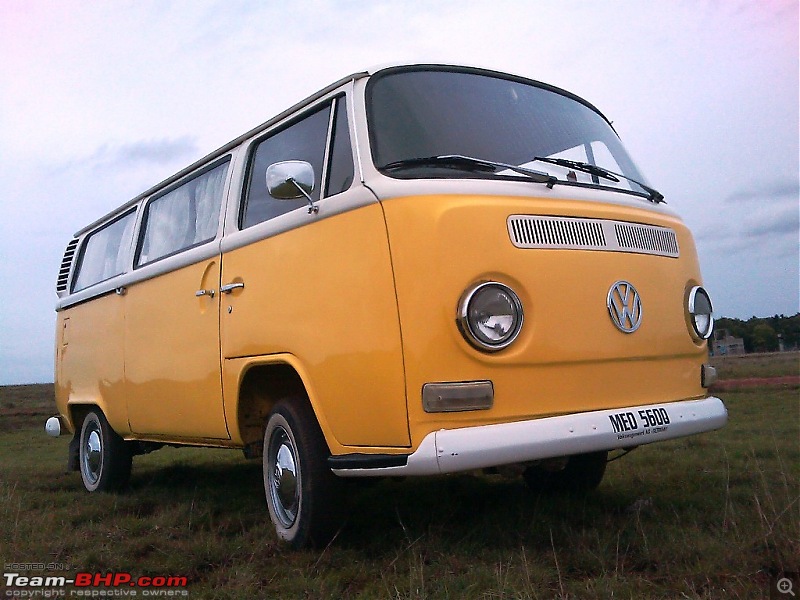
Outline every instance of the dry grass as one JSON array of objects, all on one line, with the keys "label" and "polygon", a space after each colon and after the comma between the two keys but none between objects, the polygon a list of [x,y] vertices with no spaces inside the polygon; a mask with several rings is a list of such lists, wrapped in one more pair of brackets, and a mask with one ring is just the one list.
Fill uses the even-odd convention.
[{"label": "dry grass", "polygon": [[712,357],[711,363],[717,368],[719,379],[727,379],[762,378],[785,376],[800,376],[800,352],[750,354],[735,356],[720,356]]},{"label": "dry grass", "polygon": [[0,386],[0,432],[11,431],[28,426],[43,426],[45,419],[57,413],[54,402],[54,384],[31,384],[26,385]]},{"label": "dry grass", "polygon": [[[88,495],[83,491],[77,474],[64,472],[67,438],[49,439],[42,433],[43,418],[51,413],[49,386],[1,388],[2,423],[13,413],[16,426],[0,430],[0,556],[4,561],[63,562],[74,571],[126,569],[137,575],[187,575],[192,598],[474,598],[487,599],[680,598],[699,599],[768,597],[769,577],[779,572],[800,570],[800,420],[797,390],[749,390],[725,395],[731,423],[722,431],[642,448],[610,466],[601,488],[589,496],[532,495],[519,480],[469,475],[351,485],[350,519],[330,548],[292,553],[277,542],[266,515],[259,464],[245,461],[238,452],[197,449],[166,449],[136,459],[130,490],[120,495]],[[749,363],[762,376],[762,364]]]}]

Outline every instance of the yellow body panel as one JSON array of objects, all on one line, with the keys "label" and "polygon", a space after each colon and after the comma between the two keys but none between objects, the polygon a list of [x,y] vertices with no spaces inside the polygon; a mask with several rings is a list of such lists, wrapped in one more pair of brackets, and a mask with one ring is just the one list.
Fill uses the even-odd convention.
[{"label": "yellow body panel", "polygon": [[[447,196],[420,196],[387,200],[384,204],[391,245],[404,345],[412,448],[427,434],[438,429],[512,421],[545,416],[699,397],[705,394],[700,384],[700,366],[706,354],[705,344],[695,343],[688,333],[685,318],[685,288],[699,283],[699,272],[693,240],[680,220],[642,209],[574,201],[493,197]],[[622,220],[670,227],[676,231],[681,254],[678,259],[629,253],[555,249],[518,249],[511,244],[505,223],[511,214],[574,216]],[[481,280],[494,280],[509,285],[519,295],[526,313],[520,337],[508,348],[493,355],[480,352],[465,342],[455,324],[457,302],[468,285]],[[421,389],[426,382],[485,380],[494,382],[494,407],[486,411],[428,414],[421,407]],[[606,299],[610,286],[620,279],[634,283],[642,298],[644,317],[640,329],[631,335],[620,332],[609,318]]]},{"label": "yellow body panel", "polygon": [[56,403],[60,414],[64,416],[70,429],[74,430],[76,424],[72,423],[69,405],[80,405],[87,404],[100,406],[112,427],[121,434],[128,431],[127,415],[125,405],[124,358],[124,322],[125,298],[111,293],[58,313],[56,343]]},{"label": "yellow body panel", "polygon": [[[59,409],[70,403],[99,403],[117,432],[131,438],[237,447],[244,443],[239,421],[241,384],[251,367],[288,364],[301,379],[333,454],[413,452],[428,433],[438,430],[701,397],[700,369],[707,347],[690,336],[685,318],[685,290],[701,282],[693,239],[679,218],[644,208],[559,199],[456,195],[395,197],[323,219],[310,218],[306,225],[240,246],[217,257],[130,285],[126,296],[107,295],[59,312],[57,359]],[[680,258],[618,252],[557,249],[520,249],[511,244],[506,224],[508,216],[525,214],[610,219],[670,227],[677,233]],[[456,306],[465,288],[480,280],[496,280],[513,288],[522,301],[526,318],[519,337],[510,347],[491,355],[469,346],[456,327]],[[422,409],[421,392],[425,383],[491,380],[495,402],[490,410],[429,414]],[[612,324],[605,302],[610,286],[621,279],[634,283],[642,299],[644,318],[634,334],[623,334]],[[195,298],[195,291],[239,281],[246,286],[231,293]]]},{"label": "yellow body panel", "polygon": [[[402,352],[393,278],[383,214],[379,204],[373,204],[319,221],[310,220],[309,224],[224,253],[222,283],[244,282],[245,286],[222,298],[221,319],[222,352],[225,362],[226,402],[236,402],[238,388],[230,389],[227,382],[238,382],[247,366],[264,362],[267,355],[291,354],[302,367],[301,376],[330,446],[405,446],[409,445]],[[246,356],[252,359],[226,363]]]},{"label": "yellow body panel", "polygon": [[129,286],[126,297],[125,350],[126,401],[131,431],[136,434],[170,438],[186,437],[228,439],[223,407],[220,368],[219,340],[219,296],[195,296],[196,290],[217,289],[219,284],[219,259],[213,258]]}]

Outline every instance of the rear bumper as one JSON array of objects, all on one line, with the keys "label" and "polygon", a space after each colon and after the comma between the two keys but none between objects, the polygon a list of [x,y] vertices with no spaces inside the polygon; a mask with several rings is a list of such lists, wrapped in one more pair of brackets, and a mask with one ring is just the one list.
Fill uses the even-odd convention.
[{"label": "rear bumper", "polygon": [[610,410],[588,412],[509,423],[436,431],[427,435],[414,453],[408,455],[404,465],[370,467],[366,461],[362,468],[334,468],[335,459],[330,463],[335,474],[347,477],[432,475],[457,472],[598,451],[626,448],[692,435],[721,428],[727,423],[727,411],[721,399],[711,396],[704,399],[680,401]]}]

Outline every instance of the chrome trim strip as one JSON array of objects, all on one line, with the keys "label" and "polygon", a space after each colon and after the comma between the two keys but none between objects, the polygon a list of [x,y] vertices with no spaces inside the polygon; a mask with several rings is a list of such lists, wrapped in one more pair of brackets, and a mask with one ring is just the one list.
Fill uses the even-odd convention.
[{"label": "chrome trim strip", "polygon": [[[699,400],[688,400],[580,413],[516,422],[436,431],[426,435],[415,452],[410,455],[406,466],[366,469],[333,469],[336,475],[349,477],[380,476],[436,475],[599,451],[633,447],[719,429],[727,423],[727,410],[719,398],[710,396]],[[669,424],[648,428],[641,425],[641,419],[627,431],[616,431],[613,424],[615,416],[649,410],[666,411],[669,417]]]},{"label": "chrome trim strip", "polygon": [[[322,171],[320,175],[320,183],[319,198],[327,197],[327,180],[330,160],[332,149],[332,135],[335,123],[340,97],[334,97],[331,101],[330,105],[329,120],[326,136],[326,140],[322,166]],[[314,205],[314,201],[310,201],[312,208]]]}]

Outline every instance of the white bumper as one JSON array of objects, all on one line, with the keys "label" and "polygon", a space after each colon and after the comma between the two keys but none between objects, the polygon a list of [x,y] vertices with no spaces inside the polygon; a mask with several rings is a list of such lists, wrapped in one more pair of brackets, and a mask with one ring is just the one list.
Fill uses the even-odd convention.
[{"label": "white bumper", "polygon": [[337,475],[349,477],[370,476],[407,476],[443,474],[598,451],[625,448],[692,435],[721,428],[727,423],[727,411],[720,398],[709,397],[699,400],[691,400],[565,415],[518,422],[480,426],[432,432],[424,438],[416,451],[408,456],[407,465],[377,468],[333,469]]}]

